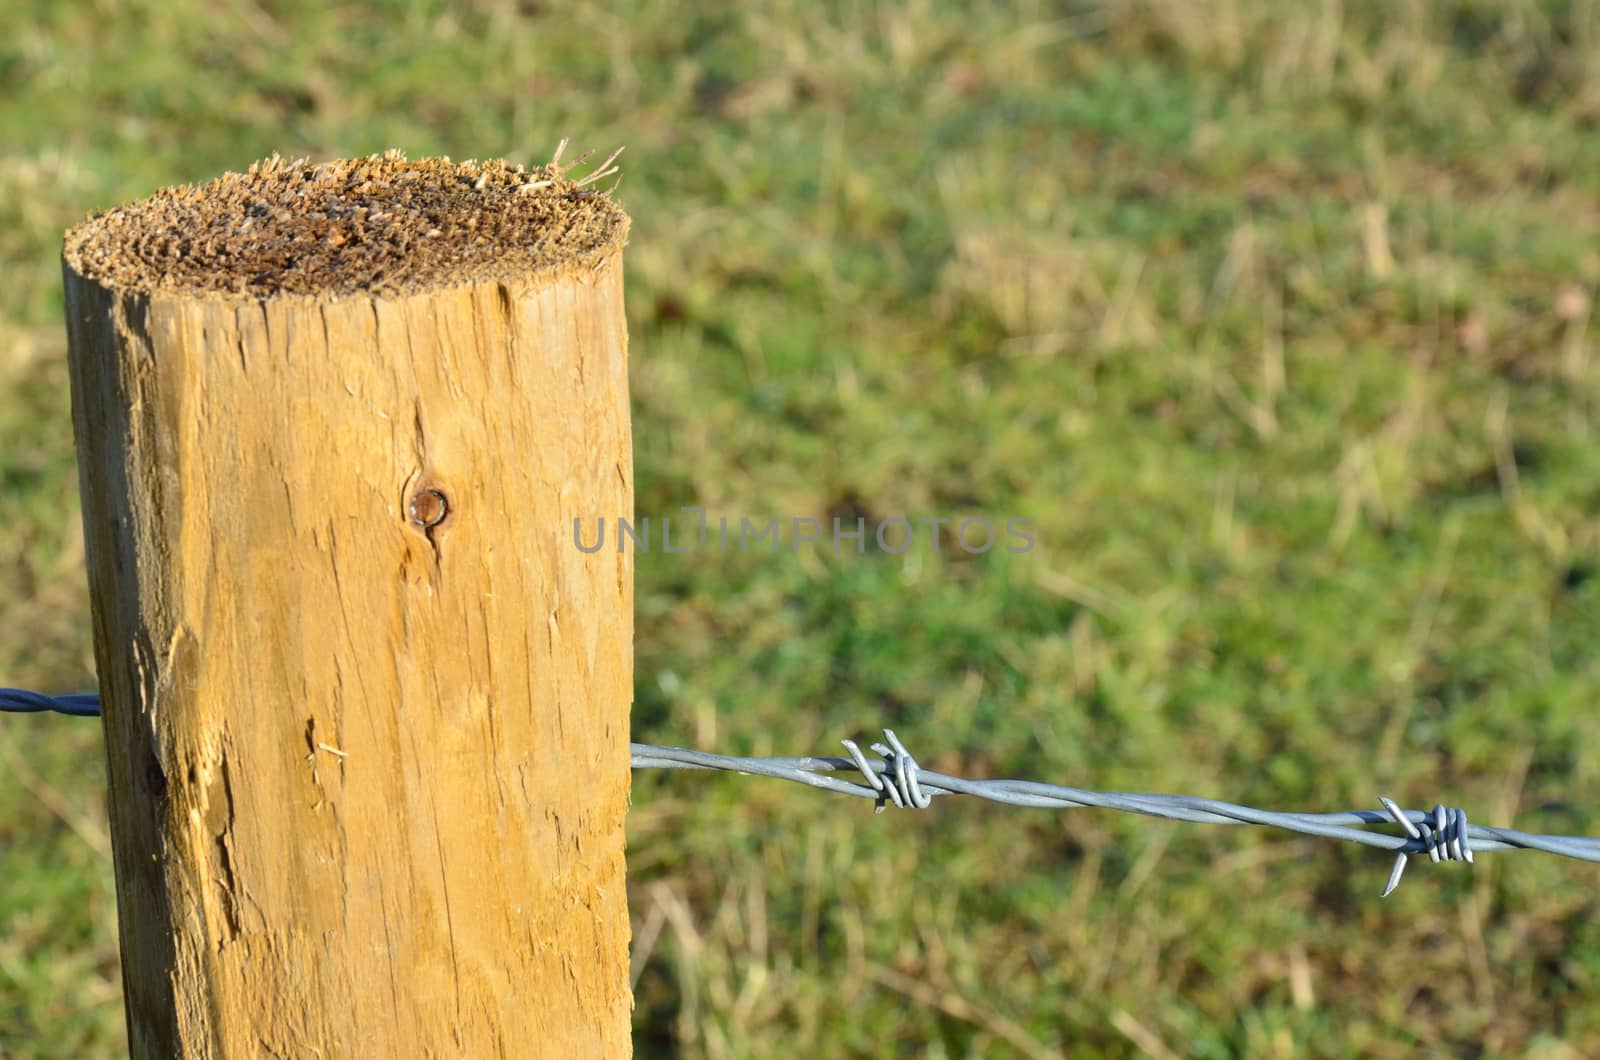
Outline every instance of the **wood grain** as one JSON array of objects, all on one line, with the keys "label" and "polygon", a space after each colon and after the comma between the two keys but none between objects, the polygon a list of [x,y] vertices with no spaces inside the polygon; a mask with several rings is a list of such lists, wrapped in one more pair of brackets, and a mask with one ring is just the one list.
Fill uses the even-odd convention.
[{"label": "wood grain", "polygon": [[65,265],[73,404],[101,686],[130,1043],[135,1057],[597,1057],[629,1054],[628,936],[623,840],[630,779],[632,553],[574,548],[572,519],[632,517],[632,470],[620,248],[594,265],[387,297],[239,297],[111,289]]}]

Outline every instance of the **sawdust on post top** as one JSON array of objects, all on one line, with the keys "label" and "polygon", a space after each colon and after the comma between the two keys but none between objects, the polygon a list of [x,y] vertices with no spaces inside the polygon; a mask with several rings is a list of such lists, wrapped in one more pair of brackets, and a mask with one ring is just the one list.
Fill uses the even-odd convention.
[{"label": "sawdust on post top", "polygon": [[165,189],[148,198],[98,214],[66,233],[64,255],[69,267],[114,290],[226,296],[397,294],[474,282],[510,281],[550,269],[593,267],[625,244],[629,219],[604,192],[565,178],[568,168],[554,163],[526,171],[499,161],[451,163],[448,159],[409,161],[393,150],[381,156],[317,164],[273,158],[201,185]]}]

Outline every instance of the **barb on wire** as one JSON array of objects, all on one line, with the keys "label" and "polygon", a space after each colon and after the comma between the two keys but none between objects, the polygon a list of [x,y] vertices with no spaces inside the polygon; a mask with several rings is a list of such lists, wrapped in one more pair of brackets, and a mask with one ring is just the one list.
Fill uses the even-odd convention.
[{"label": "barb on wire", "polygon": [[[1196,796],[1100,792],[1024,780],[972,780],[923,770],[893,731],[885,729],[885,742],[871,745],[881,759],[870,759],[853,740],[842,741],[849,757],[737,757],[662,745],[631,743],[632,768],[713,770],[771,777],[852,796],[873,799],[878,813],[892,803],[895,807],[926,809],[937,795],[967,795],[1006,805],[1058,809],[1095,807],[1189,822],[1232,825],[1251,824],[1346,841],[1394,852],[1396,859],[1382,895],[1387,896],[1398,886],[1409,856],[1426,854],[1431,861],[1473,861],[1475,852],[1524,848],[1600,864],[1600,838],[1547,835],[1469,824],[1464,810],[1437,805],[1430,811],[1404,810],[1385,796],[1378,799],[1385,809],[1316,814],[1268,811]],[[98,695],[51,696],[0,687],[0,711],[50,712],[93,717],[99,713]],[[1403,835],[1366,830],[1362,825],[1396,825]]]}]

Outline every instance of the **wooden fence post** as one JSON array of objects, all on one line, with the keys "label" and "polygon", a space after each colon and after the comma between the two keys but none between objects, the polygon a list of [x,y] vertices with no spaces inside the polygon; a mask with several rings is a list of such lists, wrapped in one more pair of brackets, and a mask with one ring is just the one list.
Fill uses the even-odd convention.
[{"label": "wooden fence post", "polygon": [[551,166],[524,173],[498,163],[408,162],[396,154],[321,165],[273,160],[202,186],[176,189],[93,217],[66,235],[64,263],[74,417],[105,728],[127,1017],[135,1057],[603,1057],[631,1052],[624,856],[632,686],[632,554],[574,547],[574,523],[632,517],[632,470],[621,255],[629,220],[615,204]]}]

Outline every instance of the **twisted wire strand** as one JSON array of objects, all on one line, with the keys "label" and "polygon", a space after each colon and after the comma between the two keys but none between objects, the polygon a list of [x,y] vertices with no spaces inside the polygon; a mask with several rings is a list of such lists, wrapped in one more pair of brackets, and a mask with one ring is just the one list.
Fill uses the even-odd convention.
[{"label": "twisted wire strand", "polygon": [[94,694],[78,694],[53,697],[19,689],[0,688],[0,711],[24,713],[53,712],[71,716],[98,716],[100,712],[99,696]]},{"label": "twisted wire strand", "polygon": [[[1100,808],[1186,822],[1229,825],[1248,824],[1355,843],[1393,852],[1396,858],[1383,893],[1387,897],[1398,885],[1411,855],[1426,855],[1430,861],[1474,861],[1474,853],[1522,848],[1600,864],[1600,838],[1549,835],[1471,824],[1464,810],[1437,805],[1430,811],[1404,810],[1386,796],[1379,799],[1384,809],[1328,813],[1306,813],[1267,811],[1198,796],[1094,791],[1025,780],[974,780],[923,770],[892,730],[884,729],[885,742],[871,745],[880,758],[870,759],[853,740],[842,740],[849,757],[738,757],[671,746],[631,743],[632,768],[711,770],[769,777],[875,801],[877,813],[889,806],[926,810],[938,795],[967,795],[1006,805],[1049,809]],[[91,694],[56,697],[0,687],[0,712],[53,712],[77,716],[99,715],[99,697]],[[1362,825],[1398,825],[1401,835],[1365,830]]]}]

